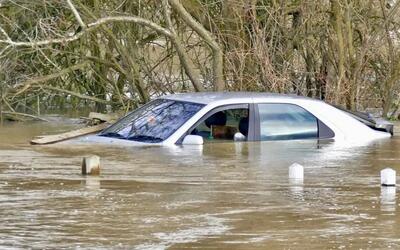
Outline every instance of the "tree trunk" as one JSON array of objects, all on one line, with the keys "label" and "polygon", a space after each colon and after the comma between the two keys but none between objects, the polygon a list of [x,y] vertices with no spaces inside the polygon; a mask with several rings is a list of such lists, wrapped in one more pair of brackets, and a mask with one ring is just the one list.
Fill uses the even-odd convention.
[{"label": "tree trunk", "polygon": [[332,18],[332,25],[336,34],[336,38],[337,60],[337,81],[335,97],[335,103],[339,105],[342,101],[341,98],[344,93],[342,85],[345,81],[345,54],[344,49],[345,43],[344,45],[343,31],[342,24],[343,24],[341,8],[340,7],[339,0],[330,0],[331,4]]},{"label": "tree trunk", "polygon": [[225,90],[225,86],[223,70],[223,53],[221,48],[217,41],[213,38],[212,34],[208,31],[198,22],[190,15],[178,0],[169,0],[170,5],[174,9],[187,25],[193,29],[209,46],[211,48],[213,56],[212,62],[213,74],[213,83],[215,91],[221,91]]}]

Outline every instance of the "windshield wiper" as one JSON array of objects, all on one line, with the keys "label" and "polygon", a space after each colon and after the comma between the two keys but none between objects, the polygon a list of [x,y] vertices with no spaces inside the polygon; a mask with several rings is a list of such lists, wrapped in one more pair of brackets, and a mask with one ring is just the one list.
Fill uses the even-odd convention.
[{"label": "windshield wiper", "polygon": [[109,137],[121,139],[125,139],[126,138],[122,135],[116,132],[106,132],[108,133],[104,133],[100,134],[100,136]]},{"label": "windshield wiper", "polygon": [[154,143],[163,141],[163,139],[158,137],[145,135],[132,135],[134,136],[130,136],[125,139],[131,140],[143,142],[152,142]]}]

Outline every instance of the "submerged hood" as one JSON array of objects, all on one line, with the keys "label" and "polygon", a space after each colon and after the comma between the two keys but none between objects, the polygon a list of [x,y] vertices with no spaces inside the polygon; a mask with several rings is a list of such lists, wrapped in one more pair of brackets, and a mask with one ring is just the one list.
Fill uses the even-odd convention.
[{"label": "submerged hood", "polygon": [[114,138],[96,135],[89,135],[87,136],[83,136],[69,140],[63,142],[61,143],[70,144],[80,144],[78,145],[96,144],[108,145],[117,146],[157,146],[161,144],[159,143],[147,143],[135,141]]}]

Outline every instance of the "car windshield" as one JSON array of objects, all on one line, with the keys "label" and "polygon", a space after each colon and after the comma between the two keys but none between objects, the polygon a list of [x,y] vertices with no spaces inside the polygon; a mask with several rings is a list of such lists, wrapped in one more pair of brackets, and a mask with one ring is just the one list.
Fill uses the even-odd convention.
[{"label": "car windshield", "polygon": [[136,141],[153,143],[162,142],[170,136],[190,118],[200,110],[205,105],[194,103],[163,99],[157,99],[134,111],[123,118],[110,127],[104,130],[99,136],[103,136]]}]

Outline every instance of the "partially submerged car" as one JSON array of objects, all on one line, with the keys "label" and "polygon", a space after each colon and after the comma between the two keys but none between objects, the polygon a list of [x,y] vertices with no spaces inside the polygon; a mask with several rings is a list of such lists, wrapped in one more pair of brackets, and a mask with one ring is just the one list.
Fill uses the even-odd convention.
[{"label": "partially submerged car", "polygon": [[123,145],[164,145],[187,144],[203,144],[203,142],[230,141],[260,141],[283,140],[321,139],[361,141],[392,137],[393,125],[384,120],[375,120],[362,114],[352,113],[339,109],[324,102],[310,98],[291,95],[243,92],[204,92],[200,93],[174,94],[158,98],[130,113],[100,133],[75,139],[81,142],[93,142]]}]

